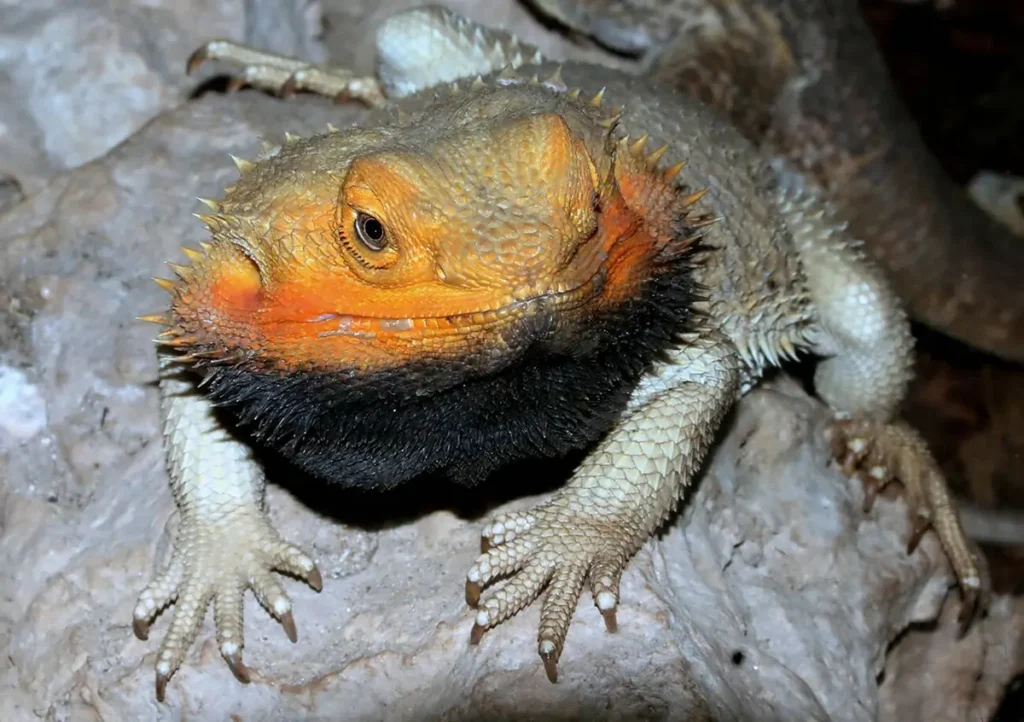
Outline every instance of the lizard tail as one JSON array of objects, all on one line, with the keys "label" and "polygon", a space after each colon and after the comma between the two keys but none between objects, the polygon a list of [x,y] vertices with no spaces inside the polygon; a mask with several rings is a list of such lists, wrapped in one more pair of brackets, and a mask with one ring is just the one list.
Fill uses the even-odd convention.
[{"label": "lizard tail", "polygon": [[[894,288],[915,320],[979,349],[1018,363],[1024,359],[1024,241],[982,210],[950,178],[926,146],[916,124],[898,94],[873,35],[853,2],[816,3],[799,25],[782,23],[779,30],[795,61],[790,76],[781,84],[761,143],[815,177],[838,208],[854,236],[863,240],[869,254],[886,270]],[[824,28],[825,43],[807,29]],[[776,5],[787,6],[793,0],[772,0]]]},{"label": "lizard tail", "polygon": [[964,191],[950,180],[924,146],[915,128],[907,126],[895,133],[890,125],[890,146],[860,168],[831,194],[843,217],[849,220],[852,233],[865,241],[868,251],[887,271],[893,286],[913,318],[932,328],[982,350],[1012,361],[1024,361],[1024,241],[973,203]]},{"label": "lizard tail", "polygon": [[885,269],[893,286],[915,320],[977,348],[1009,360],[1024,362],[1024,241],[984,212],[947,175],[926,147],[916,125],[898,95],[875,39],[852,0],[816,4],[794,0],[765,0],[752,9],[721,15],[719,25],[682,32],[680,41],[653,62],[655,75],[725,112],[752,141],[815,179],[874,259]]}]

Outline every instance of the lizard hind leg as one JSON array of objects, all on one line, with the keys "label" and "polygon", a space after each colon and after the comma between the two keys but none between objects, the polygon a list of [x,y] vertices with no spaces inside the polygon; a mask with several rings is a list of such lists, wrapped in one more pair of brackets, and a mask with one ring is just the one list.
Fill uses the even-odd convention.
[{"label": "lizard hind leg", "polygon": [[963,603],[959,621],[964,632],[983,600],[983,572],[962,527],[943,474],[922,437],[897,416],[912,374],[912,338],[909,321],[881,271],[868,260],[859,246],[834,219],[832,208],[801,180],[778,163],[774,166],[780,180],[779,200],[803,268],[807,292],[814,308],[815,322],[808,334],[812,349],[822,356],[815,375],[815,391],[837,414],[827,432],[832,449],[848,476],[857,475],[865,484],[865,508],[869,510],[879,490],[894,480],[903,486],[913,523],[907,551],[912,552],[927,529],[935,530],[960,585]]},{"label": "lizard hind leg", "polygon": [[226,40],[219,39],[209,41],[194,52],[188,60],[186,69],[189,74],[193,73],[204,63],[211,60],[220,61],[240,66],[241,70],[233,76],[229,84],[229,89],[236,90],[246,85],[285,96],[301,91],[311,92],[341,101],[353,98],[364,102],[371,107],[380,107],[387,103],[377,78],[361,77],[343,68],[322,66],[260,50]]},{"label": "lizard hind leg", "polygon": [[232,90],[247,85],[286,96],[298,91],[306,91],[340,100],[357,99],[372,107],[385,107],[388,101],[445,83],[491,73],[509,66],[516,68],[526,63],[539,64],[545,60],[537,48],[522,42],[512,34],[479,25],[445,7],[429,5],[395,13],[382,23],[376,33],[376,77],[360,76],[344,68],[318,65],[252,48],[226,40],[212,40],[194,52],[187,63],[187,71],[191,73],[208,60],[224,61],[242,67],[229,86]]}]

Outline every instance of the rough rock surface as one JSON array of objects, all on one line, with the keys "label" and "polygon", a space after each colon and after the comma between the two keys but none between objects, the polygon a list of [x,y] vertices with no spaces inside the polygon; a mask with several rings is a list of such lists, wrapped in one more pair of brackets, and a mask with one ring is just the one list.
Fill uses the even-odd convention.
[{"label": "rough rock surface", "polygon": [[[69,1],[6,5],[0,15],[0,94],[17,100],[0,106],[0,174],[17,182],[0,222],[0,565],[7,571],[0,583],[0,704],[4,720],[263,720],[596,719],[835,720],[910,719],[924,701],[937,713],[919,719],[964,719],[994,708],[1024,633],[1018,601],[999,599],[993,614],[960,643],[949,637],[956,598],[943,602],[951,578],[933,537],[909,558],[902,552],[909,529],[902,500],[881,500],[867,518],[860,512],[861,490],[826,462],[822,407],[785,379],[743,400],[691,500],[661,538],[646,545],[624,575],[618,635],[608,635],[588,597],[583,598],[560,665],[560,684],[547,683],[535,652],[536,606],[486,635],[478,649],[466,646],[473,615],[462,599],[463,576],[477,552],[480,515],[493,510],[480,491],[455,504],[453,494],[408,492],[393,498],[346,496],[278,475],[268,497],[281,534],[312,551],[326,579],[322,594],[289,581],[300,637],[295,646],[249,596],[245,656],[256,678],[249,687],[238,685],[218,655],[209,616],[186,665],[169,684],[167,704],[154,702],[152,664],[166,616],[144,643],[131,635],[131,608],[165,546],[172,509],[160,447],[152,331],[133,316],[159,309],[166,297],[148,278],[204,237],[193,197],[215,197],[236,176],[227,154],[255,156],[259,140],[358,120],[361,111],[307,97],[283,102],[256,92],[188,98],[194,84],[180,73],[185,55],[207,34],[260,39],[259,29],[289,28],[277,49],[315,56],[316,3],[93,1],[86,6]],[[328,45],[359,64],[368,18],[405,3],[338,3],[324,8]],[[467,0],[459,5],[481,19],[511,20],[525,36],[530,18],[508,2],[477,6]],[[915,631],[889,646],[910,624],[941,615],[939,632]],[[506,504],[526,505],[535,499],[515,499],[515,476],[499,493]],[[533,26],[532,37],[554,48],[552,35]]]},{"label": "rough rock surface", "polygon": [[52,171],[75,167],[101,155],[168,108],[185,100],[195,84],[182,73],[182,48],[196,47],[208,37],[224,37],[256,43],[273,50],[322,60],[324,52],[314,40],[320,24],[319,2],[288,3],[282,9],[265,0],[186,0],[182,2],[157,2],[110,0],[46,0],[30,3],[0,2],[0,97],[18,100],[0,104],[0,179],[16,179],[23,189],[32,193]]}]

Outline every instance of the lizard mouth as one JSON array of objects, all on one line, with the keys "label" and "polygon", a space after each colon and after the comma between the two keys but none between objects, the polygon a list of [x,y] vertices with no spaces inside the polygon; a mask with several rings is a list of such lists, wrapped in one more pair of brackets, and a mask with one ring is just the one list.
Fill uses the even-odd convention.
[{"label": "lizard mouth", "polygon": [[[192,265],[169,264],[178,280],[155,279],[173,297],[168,312],[141,318],[167,327],[156,342],[176,348],[184,359],[200,366],[232,364],[283,372],[306,370],[362,374],[398,368],[412,362],[453,361],[481,354],[504,358],[571,325],[574,318],[583,319],[608,284],[605,269],[598,265],[586,279],[526,298],[511,294],[499,299],[480,293],[459,298],[458,309],[448,313],[429,312],[443,303],[432,302],[430,287],[417,292],[424,300],[408,305],[425,307],[425,313],[384,315],[356,312],[322,311],[325,299],[312,293],[300,283],[290,283],[268,291],[261,264],[236,243],[216,242],[198,250],[184,249]],[[367,296],[366,289],[356,289],[350,296]]]},{"label": "lizard mouth", "polygon": [[413,333],[431,326],[436,331],[448,326],[453,329],[504,325],[539,314],[556,310],[563,313],[581,308],[591,299],[600,294],[606,275],[599,269],[595,274],[581,283],[563,290],[541,293],[529,298],[509,300],[496,308],[443,314],[396,317],[358,315],[335,312],[324,313],[308,320],[307,323],[317,325],[325,324],[333,327],[316,332],[318,337],[345,336],[372,338],[378,333]]}]

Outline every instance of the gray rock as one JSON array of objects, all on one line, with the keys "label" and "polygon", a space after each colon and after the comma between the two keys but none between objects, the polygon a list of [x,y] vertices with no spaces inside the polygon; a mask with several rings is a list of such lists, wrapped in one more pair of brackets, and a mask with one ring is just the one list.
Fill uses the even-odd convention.
[{"label": "gray rock", "polygon": [[208,38],[221,37],[257,43],[272,50],[323,60],[322,49],[313,39],[320,26],[318,2],[278,3],[254,0],[158,2],[109,0],[52,0],[47,2],[6,3],[0,17],[0,97],[18,99],[0,104],[0,177],[10,176],[32,192],[56,170],[76,167],[104,154],[166,109],[185,101],[195,84],[183,71],[187,55]]},{"label": "gray rock", "polygon": [[[168,617],[160,618],[146,643],[131,635],[131,608],[165,548],[173,507],[162,463],[151,328],[133,318],[160,309],[166,297],[148,278],[204,237],[193,196],[216,197],[237,175],[227,153],[254,157],[261,136],[275,142],[286,131],[304,134],[358,120],[362,109],[309,98],[282,101],[254,92],[184,101],[192,86],[175,71],[202,33],[241,37],[245,24],[240,5],[136,3],[131,11],[84,16],[57,2],[3,15],[4,55],[0,82],[23,83],[18,102],[0,108],[0,119],[32,119],[20,136],[24,155],[3,153],[28,196],[0,216],[0,535],[0,633],[0,704],[6,720],[393,720],[532,719],[673,720],[907,720],[925,702],[937,715],[993,709],[1022,633],[1020,603],[1004,598],[962,643],[948,639],[956,599],[943,602],[952,577],[931,534],[912,557],[903,553],[909,526],[901,499],[881,499],[867,518],[860,512],[861,490],[829,464],[822,435],[824,408],[786,380],[752,394],[739,405],[703,477],[680,515],[640,552],[624,575],[618,634],[609,635],[587,595],[581,601],[554,686],[547,682],[536,654],[537,605],[487,634],[477,649],[466,645],[473,616],[462,599],[464,575],[478,550],[480,519],[441,504],[385,512],[394,502],[384,497],[369,508],[344,509],[336,491],[270,486],[273,520],[284,536],[312,551],[326,579],[322,594],[287,580],[300,635],[294,646],[250,596],[246,608],[246,660],[255,673],[251,686],[238,685],[217,653],[210,614],[186,663],[169,685],[166,705],[153,699],[153,662]],[[74,16],[107,40],[85,42],[86,30],[68,28],[62,60],[47,60],[61,82],[47,86],[30,70],[11,71],[9,61]],[[81,115],[81,128],[101,128],[88,152],[60,136],[59,127]],[[116,65],[99,94],[77,85],[63,67],[91,71]],[[281,34],[299,52],[311,38],[311,4],[296,3],[297,32]],[[886,657],[887,648],[910,624],[937,619],[937,633],[912,632]],[[123,99],[133,119],[103,120]]]}]

